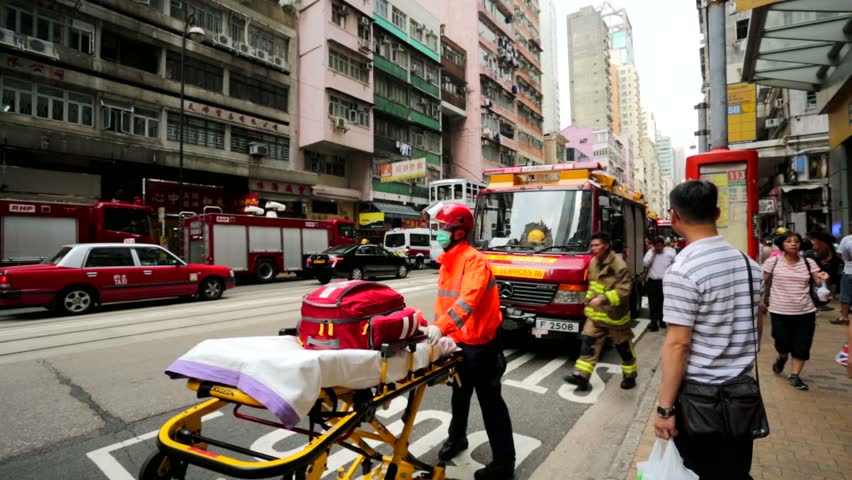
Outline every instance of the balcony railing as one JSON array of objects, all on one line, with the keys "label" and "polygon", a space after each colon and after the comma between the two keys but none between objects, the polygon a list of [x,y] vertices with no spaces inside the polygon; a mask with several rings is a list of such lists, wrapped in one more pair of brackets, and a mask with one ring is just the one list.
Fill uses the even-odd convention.
[{"label": "balcony railing", "polygon": [[466,110],[466,101],[465,97],[460,96],[442,89],[441,94],[442,100],[446,101],[451,104],[463,110]]}]

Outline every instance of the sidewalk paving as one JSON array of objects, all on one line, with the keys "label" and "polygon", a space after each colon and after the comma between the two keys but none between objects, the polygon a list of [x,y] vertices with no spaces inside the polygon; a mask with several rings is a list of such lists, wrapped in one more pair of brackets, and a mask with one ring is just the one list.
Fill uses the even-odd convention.
[{"label": "sidewalk paving", "polygon": [[[787,383],[790,365],[789,361],[783,376],[773,374],[771,365],[777,355],[774,349],[770,320],[766,317],[759,361],[762,393],[768,416],[771,433],[767,438],[756,440],[751,473],[754,480],[817,479],[834,480],[848,477],[852,469],[852,379],[847,378],[847,370],[834,360],[846,340],[848,327],[833,325],[828,322],[837,317],[840,305],[835,302],[831,311],[817,313],[817,327],[810,358],[800,377],[810,386],[810,391],[799,391]],[[635,464],[648,458],[655,440],[653,421],[655,412],[651,411],[626,479],[635,480],[637,476]]]}]

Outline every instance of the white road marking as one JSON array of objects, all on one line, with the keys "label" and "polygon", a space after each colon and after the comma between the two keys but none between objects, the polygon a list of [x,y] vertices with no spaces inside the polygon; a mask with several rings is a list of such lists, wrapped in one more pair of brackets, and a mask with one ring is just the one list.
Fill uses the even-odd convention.
[{"label": "white road marking", "polygon": [[503,381],[504,385],[515,387],[541,394],[545,394],[549,389],[537,385],[551,374],[559,369],[568,361],[567,357],[560,357],[552,360],[521,381],[512,380],[508,379]]},{"label": "white road marking", "polygon": [[[112,456],[111,452],[134,445],[141,442],[154,438],[158,435],[159,429],[139,436],[92,451],[87,453],[88,458],[93,461],[107,478],[111,480],[135,480],[136,477],[125,469],[123,465]],[[217,411],[202,417],[202,421],[208,421],[219,417],[224,414]]]},{"label": "white road marking", "polygon": [[524,353],[524,354],[514,359],[508,363],[504,375],[506,375],[534,358],[536,354],[530,353]]}]

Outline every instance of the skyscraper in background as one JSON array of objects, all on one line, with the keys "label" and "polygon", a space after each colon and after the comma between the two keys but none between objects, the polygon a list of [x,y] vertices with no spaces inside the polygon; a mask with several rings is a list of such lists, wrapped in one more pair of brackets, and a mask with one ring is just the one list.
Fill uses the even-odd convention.
[{"label": "skyscraper in background", "polygon": [[600,12],[590,5],[568,16],[567,25],[570,100],[571,108],[571,125],[580,128],[591,128],[597,130],[611,130],[613,126],[609,40],[609,31]]},{"label": "skyscraper in background", "polygon": [[544,96],[543,101],[544,132],[547,133],[560,130],[559,103],[559,86],[557,70],[557,35],[556,14],[554,0],[541,0],[541,38],[543,51],[541,56],[542,70],[542,92]]}]

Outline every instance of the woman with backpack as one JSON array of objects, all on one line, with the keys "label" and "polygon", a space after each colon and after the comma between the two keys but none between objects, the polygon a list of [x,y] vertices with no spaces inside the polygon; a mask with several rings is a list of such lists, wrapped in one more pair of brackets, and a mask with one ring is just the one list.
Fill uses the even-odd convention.
[{"label": "woman with backpack", "polygon": [[789,356],[793,356],[791,372],[787,379],[791,385],[800,390],[808,390],[808,386],[801,380],[800,375],[805,363],[809,358],[815,330],[816,314],[817,308],[812,298],[813,285],[820,286],[828,278],[828,274],[821,271],[816,262],[800,255],[803,240],[800,234],[793,232],[786,232],[779,239],[783,254],[767,259],[763,266],[765,289],[764,303],[761,308],[764,311],[768,310],[771,315],[772,332],[778,356],[772,367],[775,374],[781,374]]}]

